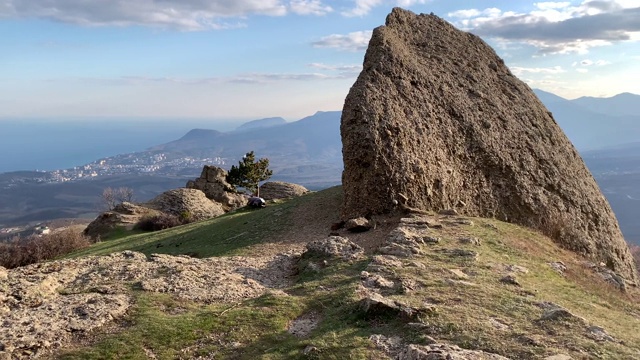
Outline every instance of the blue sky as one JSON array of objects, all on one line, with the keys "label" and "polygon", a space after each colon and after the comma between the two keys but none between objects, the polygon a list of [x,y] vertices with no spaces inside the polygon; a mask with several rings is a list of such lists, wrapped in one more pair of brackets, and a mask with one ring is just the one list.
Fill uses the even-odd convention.
[{"label": "blue sky", "polygon": [[0,118],[90,118],[94,117],[244,119],[279,116],[294,120],[321,110],[340,110],[345,96],[359,72],[371,30],[382,24],[393,6],[400,6],[418,13],[435,13],[459,27],[479,35],[495,48],[515,74],[535,88],[546,90],[567,98],[583,96],[610,96],[623,92],[640,93],[640,0],[604,0],[549,2],[490,0],[482,1],[424,0],[362,0],[340,1],[318,0],[0,0]]}]

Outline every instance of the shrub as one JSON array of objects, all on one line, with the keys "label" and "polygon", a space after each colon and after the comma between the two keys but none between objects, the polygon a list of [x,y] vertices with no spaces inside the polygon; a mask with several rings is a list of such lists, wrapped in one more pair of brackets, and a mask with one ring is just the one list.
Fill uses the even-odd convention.
[{"label": "shrub", "polygon": [[89,246],[91,243],[89,238],[78,232],[71,230],[65,230],[40,236],[34,235],[23,237],[16,236],[7,243],[0,243],[0,266],[7,268],[14,268],[52,259],[72,252],[79,249]]},{"label": "shrub", "polygon": [[162,214],[143,218],[136,224],[135,228],[140,230],[147,231],[157,231],[166,229],[182,225],[191,222],[191,216],[178,216],[167,214]]}]

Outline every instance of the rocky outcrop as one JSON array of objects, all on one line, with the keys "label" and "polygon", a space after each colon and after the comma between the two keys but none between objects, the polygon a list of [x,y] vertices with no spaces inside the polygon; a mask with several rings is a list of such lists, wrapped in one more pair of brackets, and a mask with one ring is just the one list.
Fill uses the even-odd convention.
[{"label": "rocky outcrop", "polygon": [[198,221],[222,215],[226,212],[221,204],[207,198],[202,191],[195,189],[180,188],[166,191],[144,205],[152,209],[177,216],[188,217],[194,221]]},{"label": "rocky outcrop", "polygon": [[344,166],[343,178],[344,200],[342,218],[347,219],[392,211],[399,208],[435,211],[454,209],[468,215],[492,217],[540,229],[550,235],[561,245],[607,266],[624,277],[638,281],[633,260],[610,207],[575,149],[547,110],[527,85],[515,77],[491,48],[477,36],[460,31],[435,15],[419,15],[397,8],[387,17],[386,25],[375,29],[365,56],[363,70],[346,98],[341,123]]},{"label": "rocky outcrop", "polygon": [[288,253],[274,256],[250,257],[233,257],[198,259],[185,256],[153,255],[148,260],[145,254],[129,251],[105,256],[95,256],[36,264],[6,271],[6,277],[0,284],[0,359],[27,359],[43,357],[52,351],[69,345],[77,335],[86,335],[125,316],[135,303],[134,286],[143,291],[161,293],[200,303],[236,303],[245,299],[258,297],[271,289],[277,289],[287,286],[298,254]]},{"label": "rocky outcrop", "polygon": [[205,165],[199,178],[187,182],[186,187],[192,189],[196,189],[200,190],[210,199],[222,204],[226,212],[246,205],[248,199],[244,196],[237,193],[235,188],[226,181],[227,172],[221,168],[213,166]]},{"label": "rocky outcrop", "polygon": [[94,220],[90,223],[84,231],[84,234],[94,239],[107,234],[118,228],[122,228],[130,230],[143,218],[161,214],[161,212],[153,209],[127,202],[120,203],[113,210],[102,213]]},{"label": "rocky outcrop", "polygon": [[301,196],[309,192],[305,187],[300,185],[291,183],[275,181],[276,182],[267,182],[260,186],[260,196],[266,200],[283,199]]}]

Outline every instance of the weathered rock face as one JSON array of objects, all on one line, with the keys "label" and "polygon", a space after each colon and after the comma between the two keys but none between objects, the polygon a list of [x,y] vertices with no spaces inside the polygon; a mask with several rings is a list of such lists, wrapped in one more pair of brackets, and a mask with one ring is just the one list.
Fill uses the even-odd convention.
[{"label": "weathered rock face", "polygon": [[181,188],[183,189],[175,189],[164,192],[144,205],[147,207],[177,216],[183,216],[188,214],[193,220],[197,221],[219,216],[225,213],[223,205],[207,198],[201,190]]},{"label": "weathered rock face", "polygon": [[226,181],[227,172],[223,169],[213,166],[205,165],[199,178],[189,181],[186,185],[187,188],[200,190],[210,199],[222,204],[226,212],[247,205],[247,198],[244,196],[235,192],[235,188]]},{"label": "weathered rock face", "polygon": [[437,211],[453,208],[468,215],[495,217],[500,219],[541,229],[556,239],[563,246],[605,264],[629,279],[638,280],[632,258],[610,208],[576,150],[529,87],[514,76],[490,47],[478,37],[461,31],[434,15],[419,15],[397,8],[387,17],[386,25],[375,29],[366,54],[362,72],[346,98],[341,123],[344,166],[343,178],[344,198],[342,217],[346,219],[391,211],[398,206]]},{"label": "weathered rock face", "polygon": [[309,190],[303,186],[297,184],[282,182],[274,181],[276,182],[267,182],[260,186],[260,196],[266,200],[281,199],[296,197],[303,195],[309,192]]},{"label": "weathered rock face", "polygon": [[84,231],[84,234],[95,239],[100,236],[104,236],[119,227],[131,230],[142,218],[151,216],[160,215],[159,211],[127,202],[123,202],[115,207],[113,210],[102,213],[94,220],[90,223]]}]

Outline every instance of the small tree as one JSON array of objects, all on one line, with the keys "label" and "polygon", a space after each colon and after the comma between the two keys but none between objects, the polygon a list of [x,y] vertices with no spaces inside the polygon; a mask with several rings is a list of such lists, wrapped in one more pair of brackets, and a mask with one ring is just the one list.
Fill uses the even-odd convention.
[{"label": "small tree", "polygon": [[103,190],[101,198],[101,202],[103,207],[107,210],[114,210],[115,206],[123,202],[131,202],[133,199],[133,189],[126,187],[114,188],[108,187]]},{"label": "small tree", "polygon": [[237,166],[232,166],[226,178],[227,182],[234,186],[247,189],[259,196],[259,182],[269,179],[273,173],[269,168],[269,158],[263,158],[256,161],[253,150],[244,156]]}]

